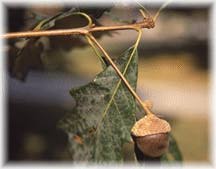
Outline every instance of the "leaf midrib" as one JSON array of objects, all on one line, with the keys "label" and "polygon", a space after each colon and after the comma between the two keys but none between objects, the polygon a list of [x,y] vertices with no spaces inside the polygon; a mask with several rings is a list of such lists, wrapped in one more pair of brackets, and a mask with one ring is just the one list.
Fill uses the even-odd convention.
[{"label": "leaf midrib", "polygon": [[[111,105],[114,100],[114,98],[120,86],[122,80],[120,79],[117,84],[115,88],[114,89],[113,93],[110,100],[107,105],[102,115],[102,117],[97,126],[96,131],[97,132],[100,127],[100,126],[103,121],[103,120],[105,117]],[[135,46],[134,46],[128,61],[122,74],[125,76],[125,75],[132,60],[133,56],[135,53],[137,49]],[[123,92],[125,92],[124,89]]]}]

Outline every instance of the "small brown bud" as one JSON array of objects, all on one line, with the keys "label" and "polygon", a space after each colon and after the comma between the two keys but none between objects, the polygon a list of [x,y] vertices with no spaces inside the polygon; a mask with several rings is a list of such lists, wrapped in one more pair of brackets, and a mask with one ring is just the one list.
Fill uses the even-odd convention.
[{"label": "small brown bud", "polygon": [[144,154],[150,157],[158,157],[165,153],[167,151],[169,144],[168,134],[171,130],[171,128],[168,122],[164,120],[159,118],[153,114],[148,115],[136,122],[131,131],[131,134],[134,141],[137,146],[142,152]]}]

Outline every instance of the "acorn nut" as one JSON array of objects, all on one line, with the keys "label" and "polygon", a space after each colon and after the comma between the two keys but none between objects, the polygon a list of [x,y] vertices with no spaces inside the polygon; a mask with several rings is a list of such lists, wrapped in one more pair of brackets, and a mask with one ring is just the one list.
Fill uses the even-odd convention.
[{"label": "acorn nut", "polygon": [[159,157],[165,153],[168,149],[169,145],[169,139],[168,134],[171,130],[171,128],[168,122],[164,120],[159,118],[153,114],[149,114],[144,117],[138,121],[136,122],[131,131],[132,138],[139,149],[144,155],[155,158],[155,157]]}]

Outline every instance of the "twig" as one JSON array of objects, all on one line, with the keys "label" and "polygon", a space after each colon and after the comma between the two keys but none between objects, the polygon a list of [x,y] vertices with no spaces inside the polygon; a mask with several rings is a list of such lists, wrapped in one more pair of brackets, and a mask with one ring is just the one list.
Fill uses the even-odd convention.
[{"label": "twig", "polygon": [[[115,64],[107,53],[96,39],[90,34],[88,36],[97,46],[102,52],[111,65],[115,70],[116,72],[124,83],[134,97],[135,97],[142,107],[147,114],[152,114],[152,113],[148,107],[141,99],[133,89],[129,83],[125,78],[124,76]],[[136,48],[139,42],[140,37],[141,39],[141,33],[139,33],[139,37],[138,38],[137,43],[135,44]],[[138,31],[140,32],[142,30]]]},{"label": "twig", "polygon": [[88,26],[80,28],[68,29],[49,30],[41,31],[32,31],[20,32],[8,33],[1,35],[0,36],[2,38],[7,38],[5,39],[14,38],[35,37],[46,36],[56,36],[63,35],[61,36],[70,35],[86,35],[90,33],[102,31],[106,31],[123,30],[137,30],[142,28],[146,28],[151,29],[149,28],[154,28],[154,22],[152,18],[150,17],[146,18],[143,18],[145,19],[141,22],[137,22],[139,23],[125,25],[113,26],[100,26],[98,27]]}]

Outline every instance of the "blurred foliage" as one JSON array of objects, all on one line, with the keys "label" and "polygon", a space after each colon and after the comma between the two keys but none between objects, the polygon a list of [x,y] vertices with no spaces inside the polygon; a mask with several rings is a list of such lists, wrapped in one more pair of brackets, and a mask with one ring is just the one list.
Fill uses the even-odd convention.
[{"label": "blurred foliage", "polygon": [[[43,43],[38,42],[42,38],[27,38],[22,41],[23,45],[21,49],[17,49],[17,52],[13,49],[17,47],[14,46],[14,40],[7,42],[11,45],[10,50],[14,51],[12,52],[9,51],[10,55],[9,64],[10,72],[12,77],[15,77],[21,80],[24,80],[29,70],[34,69],[39,69],[43,68],[42,60],[41,55],[47,47],[44,47]],[[75,15],[76,11],[84,12],[89,15],[92,19],[94,24],[97,26],[101,25],[96,19],[100,18],[104,12],[110,9],[112,7],[108,7],[104,8],[97,9],[87,8],[73,8],[67,11],[60,12],[54,16],[43,19],[39,21],[36,25],[33,30],[34,31],[53,29],[60,29],[73,28],[82,27],[87,24],[86,19],[79,15]],[[51,51],[61,49],[68,50],[77,46],[84,47],[88,44],[81,38],[75,35],[73,38],[66,36],[53,36],[49,38],[49,48]],[[103,33],[99,32],[94,34],[96,38],[98,38],[107,33]],[[8,18],[10,19],[11,14]],[[8,26],[13,26],[12,24]]]},{"label": "blurred foliage", "polygon": [[9,54],[10,60],[9,64],[14,64],[9,66],[11,70],[11,76],[14,77],[15,77],[23,81],[27,74],[30,69],[42,69],[42,62],[40,57],[43,49],[43,45],[39,42],[38,44],[37,39],[34,38],[27,41],[25,45],[22,49],[17,51],[17,55],[14,59],[14,56],[10,56]]}]

